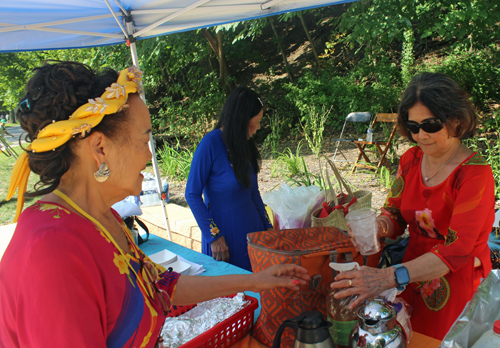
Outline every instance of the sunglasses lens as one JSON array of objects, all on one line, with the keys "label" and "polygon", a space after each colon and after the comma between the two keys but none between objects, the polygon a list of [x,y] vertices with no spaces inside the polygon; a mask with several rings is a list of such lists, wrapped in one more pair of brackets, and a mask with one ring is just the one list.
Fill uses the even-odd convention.
[{"label": "sunglasses lens", "polygon": [[158,296],[163,310],[165,314],[169,312],[172,306],[171,302],[170,297],[167,292],[161,289],[159,289],[158,292]]},{"label": "sunglasses lens", "polygon": [[412,121],[407,121],[406,124],[410,132],[414,134],[418,134],[421,128],[424,132],[429,133],[435,133],[443,129],[444,125],[440,119],[431,119],[425,121],[420,124],[416,122]]},{"label": "sunglasses lens", "polygon": [[154,283],[157,279],[158,277],[158,273],[157,269],[154,265],[147,261],[146,260],[143,264],[142,271],[142,276],[145,281],[150,284]]},{"label": "sunglasses lens", "polygon": [[430,133],[435,133],[443,129],[443,125],[441,121],[438,119],[436,119],[434,120],[422,123],[421,126],[421,127],[425,132]]},{"label": "sunglasses lens", "polygon": [[410,132],[415,134],[419,133],[420,127],[420,125],[415,122],[406,122],[407,126]]}]

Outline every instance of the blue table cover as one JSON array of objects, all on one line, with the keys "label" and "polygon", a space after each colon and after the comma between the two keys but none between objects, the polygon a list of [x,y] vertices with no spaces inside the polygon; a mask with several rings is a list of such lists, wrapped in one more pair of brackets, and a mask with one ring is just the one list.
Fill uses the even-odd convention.
[{"label": "blue table cover", "polygon": [[[202,264],[206,270],[201,276],[213,276],[235,274],[250,274],[252,273],[246,270],[222,261],[217,261],[209,256],[187,248],[173,242],[167,240],[155,235],[150,234],[148,240],[140,246],[144,253],[148,255],[148,256],[163,250],[166,249],[173,253],[181,256],[187,260],[198,264]],[[259,300],[259,307],[255,310],[254,317],[254,321],[260,315],[260,297],[259,293],[249,291],[245,291],[246,294]]]}]

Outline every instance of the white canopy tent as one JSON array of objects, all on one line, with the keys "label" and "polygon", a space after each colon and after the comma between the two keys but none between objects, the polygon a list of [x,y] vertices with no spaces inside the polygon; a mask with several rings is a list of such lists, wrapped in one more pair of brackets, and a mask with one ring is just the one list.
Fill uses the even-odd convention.
[{"label": "white canopy tent", "polygon": [[[156,36],[208,27],[324,6],[351,2],[356,0],[200,0],[27,0],[8,1],[0,2],[0,53],[39,50],[80,48],[127,43],[130,47],[133,64],[140,68],[135,41]],[[152,159],[158,193],[162,190],[161,180],[152,136],[150,136],[150,147],[153,154]],[[165,205],[162,200],[162,209],[169,238],[171,241],[171,234]],[[141,97],[145,99],[143,92]]]}]

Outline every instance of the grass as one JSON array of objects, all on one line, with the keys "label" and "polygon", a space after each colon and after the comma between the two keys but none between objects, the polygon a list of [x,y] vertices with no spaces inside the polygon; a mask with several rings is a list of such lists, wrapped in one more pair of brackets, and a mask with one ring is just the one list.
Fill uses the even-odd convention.
[{"label": "grass", "polygon": [[190,148],[182,148],[178,140],[176,147],[171,147],[166,144],[162,149],[157,149],[160,159],[159,164],[159,168],[163,176],[166,176],[169,182],[174,182],[187,180],[190,170],[192,160],[196,149],[196,145],[194,145]]},{"label": "grass", "polygon": [[7,123],[3,125],[6,127],[6,128],[16,126],[20,125],[19,124],[11,123]]},{"label": "grass", "polygon": [[[11,172],[13,168],[15,161],[14,157],[8,157],[3,154],[0,154],[0,179],[1,177],[0,186],[0,225],[4,225],[12,223],[15,215],[17,199],[17,193],[8,201],[5,200],[7,194]],[[38,180],[38,176],[32,173],[31,174],[28,183],[28,189],[34,185]],[[24,207],[25,208],[31,205],[36,202],[37,198],[27,198],[25,202]]]}]

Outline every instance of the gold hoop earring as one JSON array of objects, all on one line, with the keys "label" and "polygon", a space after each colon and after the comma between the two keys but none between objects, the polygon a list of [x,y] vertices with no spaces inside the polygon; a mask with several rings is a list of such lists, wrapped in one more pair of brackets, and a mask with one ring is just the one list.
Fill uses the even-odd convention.
[{"label": "gold hoop earring", "polygon": [[106,163],[102,163],[98,170],[94,173],[95,180],[100,183],[107,181],[110,175],[110,172]]}]

